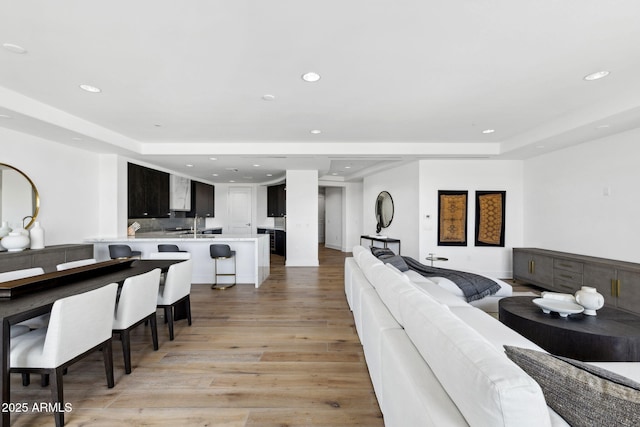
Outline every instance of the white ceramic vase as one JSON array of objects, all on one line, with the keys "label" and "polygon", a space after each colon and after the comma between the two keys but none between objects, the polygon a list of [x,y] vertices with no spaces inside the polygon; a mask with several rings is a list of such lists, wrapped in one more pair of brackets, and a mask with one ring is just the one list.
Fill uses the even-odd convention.
[{"label": "white ceramic vase", "polygon": [[7,236],[12,230],[11,229],[8,225],[8,222],[6,221],[2,221],[0,229],[0,239],[3,237]]},{"label": "white ceramic vase", "polygon": [[584,286],[579,290],[575,293],[576,302],[585,308],[583,312],[586,315],[596,315],[596,310],[602,308],[604,304],[604,299],[603,295],[597,292],[596,288]]},{"label": "white ceramic vase", "polygon": [[31,228],[29,233],[30,235],[30,249],[44,249],[44,229],[41,227],[39,222],[35,222],[33,227]]},{"label": "white ceramic vase", "polygon": [[9,251],[21,251],[28,247],[30,243],[30,240],[28,236],[23,234],[18,231],[12,231],[6,236],[2,238],[2,246]]}]

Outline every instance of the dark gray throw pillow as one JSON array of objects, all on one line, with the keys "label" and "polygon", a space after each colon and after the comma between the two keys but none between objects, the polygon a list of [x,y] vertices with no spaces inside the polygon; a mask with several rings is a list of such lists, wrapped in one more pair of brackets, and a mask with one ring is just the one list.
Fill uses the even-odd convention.
[{"label": "dark gray throw pillow", "polygon": [[504,346],[507,356],[519,366],[540,385],[548,405],[574,427],[581,426],[640,426],[640,384],[627,378],[601,368],[570,359],[562,358],[535,350],[509,346]]},{"label": "dark gray throw pillow", "polygon": [[379,258],[383,256],[395,256],[395,253],[391,250],[387,248],[383,248],[375,247],[371,246],[370,249],[372,253],[375,257]]}]

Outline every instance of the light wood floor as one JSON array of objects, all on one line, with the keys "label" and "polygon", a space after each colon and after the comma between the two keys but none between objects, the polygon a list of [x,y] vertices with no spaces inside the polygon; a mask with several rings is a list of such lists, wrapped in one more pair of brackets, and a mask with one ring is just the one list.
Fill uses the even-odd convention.
[{"label": "light wood floor", "polygon": [[[352,425],[383,426],[382,417],[371,385],[362,350],[344,294],[343,279],[344,253],[320,248],[320,268],[284,267],[283,257],[272,256],[271,277],[257,290],[251,285],[241,285],[225,290],[212,290],[207,285],[193,285],[192,290],[193,325],[189,328],[184,320],[176,323],[176,340],[169,342],[167,328],[159,321],[160,349],[154,353],[148,328],[141,326],[132,335],[132,374],[124,375],[120,342],[114,340],[115,388],[107,389],[100,355],[96,354],[70,367],[64,379],[65,401],[72,405],[72,412],[66,414],[66,426],[348,426]],[[18,374],[12,377],[12,402],[26,403],[30,409],[36,404],[50,401],[49,388],[40,388],[38,378],[33,377],[30,387],[22,387]],[[12,414],[12,426],[53,426],[52,414],[31,412],[23,414]]]}]

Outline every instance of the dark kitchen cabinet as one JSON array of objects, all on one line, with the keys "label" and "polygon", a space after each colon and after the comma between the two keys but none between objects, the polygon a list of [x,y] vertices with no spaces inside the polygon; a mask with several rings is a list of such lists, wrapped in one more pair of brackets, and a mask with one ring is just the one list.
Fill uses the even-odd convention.
[{"label": "dark kitchen cabinet", "polygon": [[199,217],[215,217],[215,186],[192,180],[191,183],[191,209],[186,215],[186,217],[194,218],[196,214]]},{"label": "dark kitchen cabinet", "polygon": [[275,230],[274,236],[275,240],[275,244],[274,253],[278,255],[285,256],[286,256],[286,232],[282,230]]},{"label": "dark kitchen cabinet", "polygon": [[286,216],[286,184],[282,184],[278,185],[272,186],[267,187],[267,217],[282,217]]},{"label": "dark kitchen cabinet", "polygon": [[165,218],[169,217],[169,175],[170,174],[134,164],[128,162],[128,218]]}]

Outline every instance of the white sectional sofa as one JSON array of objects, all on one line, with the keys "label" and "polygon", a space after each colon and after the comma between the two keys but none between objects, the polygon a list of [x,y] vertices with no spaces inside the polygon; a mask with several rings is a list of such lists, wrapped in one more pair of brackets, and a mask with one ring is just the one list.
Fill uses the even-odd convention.
[{"label": "white sectional sofa", "polygon": [[410,427],[415,426],[565,426],[569,424],[547,405],[540,386],[505,354],[504,345],[544,351],[536,345],[504,325],[495,318],[439,285],[423,278],[411,280],[405,274],[375,258],[367,248],[355,246],[352,257],[345,260],[345,292],[363,348],[370,375],[386,426]]}]

